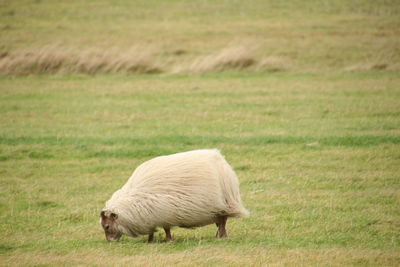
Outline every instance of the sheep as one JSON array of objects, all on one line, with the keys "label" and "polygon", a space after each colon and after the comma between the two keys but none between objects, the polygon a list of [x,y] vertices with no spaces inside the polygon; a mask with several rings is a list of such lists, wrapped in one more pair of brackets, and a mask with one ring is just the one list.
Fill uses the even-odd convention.
[{"label": "sheep", "polygon": [[100,223],[108,241],[118,241],[122,234],[133,237],[141,235],[148,235],[148,243],[153,241],[154,233],[159,227],[165,229],[166,241],[171,241],[170,229],[175,226],[186,228],[194,228],[215,223],[217,227],[216,237],[222,238],[227,236],[225,225],[229,217],[247,217],[249,213],[242,204],[239,191],[239,182],[234,171],[217,149],[203,149],[156,157],[143,163],[137,168],[124,186],[115,192],[100,213]]}]

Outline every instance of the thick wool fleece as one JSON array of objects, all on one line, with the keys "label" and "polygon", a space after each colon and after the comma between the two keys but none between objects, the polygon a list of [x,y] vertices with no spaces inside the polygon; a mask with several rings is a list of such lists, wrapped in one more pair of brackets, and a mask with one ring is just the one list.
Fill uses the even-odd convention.
[{"label": "thick wool fleece", "polygon": [[112,212],[118,214],[117,224],[121,231],[130,236],[153,233],[157,227],[170,227],[175,226],[192,228],[214,223],[219,216],[238,217],[248,217],[248,211],[242,206],[239,190],[239,183],[235,173],[217,149],[204,149],[157,157],[141,164],[134,172],[125,185],[113,194],[103,210],[107,212]]}]

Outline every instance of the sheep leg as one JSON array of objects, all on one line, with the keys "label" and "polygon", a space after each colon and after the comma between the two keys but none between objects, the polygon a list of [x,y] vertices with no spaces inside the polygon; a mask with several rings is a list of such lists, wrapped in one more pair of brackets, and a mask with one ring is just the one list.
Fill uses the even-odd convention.
[{"label": "sheep leg", "polygon": [[168,228],[164,227],[164,228],[166,235],[166,242],[170,242],[172,239],[171,235],[170,228]]},{"label": "sheep leg", "polygon": [[218,228],[217,233],[217,237],[221,238],[226,237],[227,237],[227,232],[225,228],[227,220],[227,217],[225,216],[220,216],[222,217],[218,217],[217,220],[216,224]]},{"label": "sheep leg", "polygon": [[217,238],[219,234],[219,222],[217,222],[215,223],[217,227],[217,231],[215,237]]},{"label": "sheep leg", "polygon": [[149,233],[148,239],[148,243],[149,243],[153,242],[154,234],[155,233],[151,233],[150,235]]}]

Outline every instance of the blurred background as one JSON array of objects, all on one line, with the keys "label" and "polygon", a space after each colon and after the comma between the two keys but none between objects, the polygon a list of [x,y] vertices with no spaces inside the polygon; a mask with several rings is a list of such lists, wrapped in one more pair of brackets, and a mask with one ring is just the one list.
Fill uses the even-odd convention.
[{"label": "blurred background", "polygon": [[323,1],[319,0],[303,1],[292,0],[284,1],[154,1],[47,1],[43,0],[27,1],[3,1],[1,3],[1,17],[0,74],[84,73],[89,74],[112,73],[183,73],[216,72],[230,70],[243,70],[255,72],[324,72],[328,71],[343,72],[377,70],[399,70],[399,4],[395,1],[382,0],[376,1]]}]

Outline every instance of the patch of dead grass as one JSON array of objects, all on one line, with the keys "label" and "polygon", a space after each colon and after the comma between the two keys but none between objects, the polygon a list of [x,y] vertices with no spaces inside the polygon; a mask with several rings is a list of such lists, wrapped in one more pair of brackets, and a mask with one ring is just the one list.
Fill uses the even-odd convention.
[{"label": "patch of dead grass", "polygon": [[257,64],[254,53],[251,49],[247,49],[244,47],[231,47],[229,48],[223,49],[219,52],[210,55],[202,56],[196,58],[188,64],[179,65],[174,67],[172,73],[197,73],[218,72],[230,70],[234,70],[238,71],[242,70],[247,69]]},{"label": "patch of dead grass", "polygon": [[273,72],[277,72],[286,71],[290,69],[289,61],[286,59],[282,57],[276,56],[270,56],[263,58],[259,63],[257,67],[258,71]]},{"label": "patch of dead grass", "polygon": [[[67,74],[80,73],[92,75],[108,73],[140,74],[149,73],[159,73],[164,72],[169,68],[171,73],[204,73],[228,71],[238,71],[247,70],[271,72],[284,71],[288,69],[288,65],[287,60],[276,56],[271,56],[258,61],[256,55],[256,49],[249,46],[229,47],[215,53],[192,58],[184,62],[167,59],[162,63],[153,56],[158,52],[154,49],[145,47],[136,47],[123,51],[117,48],[101,50],[96,48],[88,49],[81,51],[63,48],[59,46],[47,46],[39,48],[33,48],[15,52],[6,52],[0,53],[0,74],[7,75],[23,75],[50,74]],[[181,49],[178,52],[173,54],[174,57],[181,56]]]},{"label": "patch of dead grass", "polygon": [[[248,41],[248,44],[236,46],[229,46],[215,53],[190,56],[190,51],[182,49],[173,50],[168,57],[161,57],[166,54],[162,49],[149,46],[137,46],[126,49],[115,47],[104,49],[93,47],[81,50],[54,45],[28,48],[23,50],[9,51],[0,51],[0,75],[11,75],[18,76],[48,74],[85,74],[92,75],[112,73],[131,74],[175,73],[183,74],[214,73],[228,71],[248,71],[265,73],[294,71],[300,67],[293,64],[298,61],[292,57],[275,54],[260,57],[261,48]],[[347,72],[394,70],[399,69],[399,64],[391,62],[387,56],[381,55],[373,59],[346,67],[341,70]]]},{"label": "patch of dead grass", "polygon": [[344,72],[350,72],[367,71],[371,71],[384,70],[389,68],[388,64],[384,63],[367,63],[363,64],[360,64],[354,65],[344,68]]},{"label": "patch of dead grass", "polygon": [[125,73],[129,74],[136,73],[153,73],[162,72],[161,68],[157,63],[152,56],[153,51],[149,48],[141,47],[135,47],[125,51],[114,48],[105,50],[93,49],[80,51],[71,49],[67,49],[57,46],[47,46],[39,48],[27,49],[21,51],[9,53],[6,51],[0,60],[0,73],[4,75],[19,75],[52,74],[59,73],[63,74],[80,73],[88,74],[92,75],[106,73]]}]

